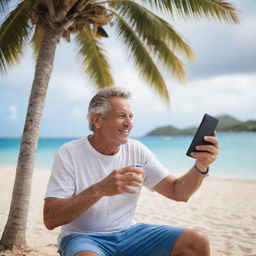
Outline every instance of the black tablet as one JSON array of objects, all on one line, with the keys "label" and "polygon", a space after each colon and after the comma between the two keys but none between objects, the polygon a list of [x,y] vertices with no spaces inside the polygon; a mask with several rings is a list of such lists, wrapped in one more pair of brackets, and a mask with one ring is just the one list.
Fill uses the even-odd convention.
[{"label": "black tablet", "polygon": [[199,126],[193,139],[186,154],[188,156],[192,157],[191,154],[193,152],[197,152],[199,151],[194,148],[199,145],[206,145],[213,144],[204,140],[204,136],[212,136],[216,128],[218,123],[218,119],[207,114],[205,114],[201,122],[200,126]]}]

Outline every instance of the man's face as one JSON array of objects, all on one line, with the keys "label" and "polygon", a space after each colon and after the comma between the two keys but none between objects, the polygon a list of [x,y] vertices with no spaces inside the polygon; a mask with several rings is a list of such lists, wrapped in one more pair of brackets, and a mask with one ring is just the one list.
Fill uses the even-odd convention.
[{"label": "man's face", "polygon": [[101,126],[100,131],[106,138],[111,143],[116,144],[116,146],[127,143],[129,134],[132,128],[132,118],[133,116],[132,111],[127,99],[120,97],[113,97],[109,99],[108,105],[106,111],[104,115],[101,119]]}]

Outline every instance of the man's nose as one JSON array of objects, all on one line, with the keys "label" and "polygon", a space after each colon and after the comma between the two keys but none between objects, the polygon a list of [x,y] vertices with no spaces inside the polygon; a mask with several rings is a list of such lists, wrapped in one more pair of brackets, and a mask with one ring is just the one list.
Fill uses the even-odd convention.
[{"label": "man's nose", "polygon": [[127,116],[129,117],[126,117],[125,122],[124,124],[128,126],[132,126],[133,122],[131,117]]}]

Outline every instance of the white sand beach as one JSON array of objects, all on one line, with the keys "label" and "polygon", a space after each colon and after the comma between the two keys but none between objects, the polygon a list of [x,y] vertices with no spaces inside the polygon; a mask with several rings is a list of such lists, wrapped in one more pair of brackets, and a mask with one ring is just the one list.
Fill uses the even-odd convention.
[{"label": "white sand beach", "polygon": [[[143,189],[139,202],[135,218],[136,221],[149,223],[181,226],[189,228],[195,228],[208,234],[210,238],[211,244],[212,256],[256,256],[256,202],[255,198],[256,190],[256,181],[228,180],[207,177],[202,186],[190,200],[186,203],[175,202],[147,190]],[[42,220],[43,200],[50,172],[49,170],[36,170],[34,173],[27,232],[27,240],[28,246],[32,248],[28,256],[54,256],[58,255],[56,251],[56,240],[58,233],[58,229],[50,231],[45,228]],[[2,233],[7,218],[11,197],[15,171],[15,167],[0,167],[0,233]]]}]

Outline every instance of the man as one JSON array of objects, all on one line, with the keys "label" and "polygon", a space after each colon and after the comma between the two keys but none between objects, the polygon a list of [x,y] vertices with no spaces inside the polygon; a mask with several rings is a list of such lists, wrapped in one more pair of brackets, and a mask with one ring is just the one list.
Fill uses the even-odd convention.
[{"label": "man", "polygon": [[209,165],[215,160],[218,149],[218,142],[214,135],[204,139],[214,144],[201,146],[196,149],[204,151],[192,153],[196,160],[195,164],[184,176],[177,178],[171,175],[159,162],[150,150],[137,140],[129,139],[129,134],[132,128],[133,113],[129,104],[130,93],[121,88],[115,87],[102,90],[93,97],[89,105],[88,113],[89,127],[94,133],[86,138],[66,143],[56,154],[45,200],[44,213],[44,221],[47,228],[51,229],[62,226],[59,238],[59,251],[62,256],[174,256],[182,255],[194,256],[206,256],[210,255],[209,243],[207,237],[197,231],[183,228],[168,226],[151,225],[140,223],[135,224],[132,220],[142,184],[152,191],[156,191],[164,196],[177,201],[187,201],[200,185],[208,170]]}]

